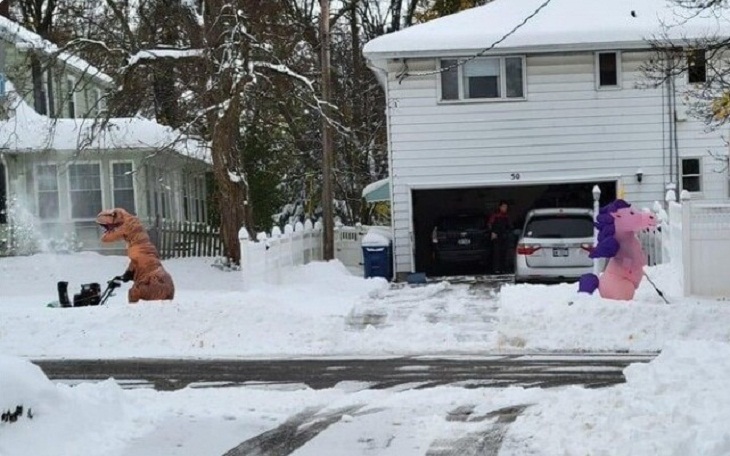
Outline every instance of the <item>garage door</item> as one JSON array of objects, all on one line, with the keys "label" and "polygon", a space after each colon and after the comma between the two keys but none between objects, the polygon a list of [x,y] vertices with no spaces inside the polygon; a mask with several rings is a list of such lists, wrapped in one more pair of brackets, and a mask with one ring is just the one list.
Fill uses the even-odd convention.
[{"label": "garage door", "polygon": [[[572,207],[593,208],[592,187],[597,184],[601,189],[601,206],[616,198],[616,181],[601,182],[516,186],[421,190],[414,190],[412,196],[416,271],[433,276],[473,275],[490,274],[492,269],[491,243],[483,243],[478,240],[479,224],[494,212],[500,200],[508,201],[510,218],[514,228],[521,228],[526,214],[530,209],[553,207]],[[452,233],[451,239],[438,245],[438,234],[444,237],[446,232]]]}]

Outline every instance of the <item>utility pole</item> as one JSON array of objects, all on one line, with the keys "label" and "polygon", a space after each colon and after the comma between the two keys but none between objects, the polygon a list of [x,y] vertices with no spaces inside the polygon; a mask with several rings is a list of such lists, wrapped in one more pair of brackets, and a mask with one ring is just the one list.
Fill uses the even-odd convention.
[{"label": "utility pole", "polygon": [[334,229],[332,176],[334,159],[334,152],[332,128],[329,123],[329,119],[331,95],[330,48],[330,29],[329,25],[330,9],[329,0],[320,0],[320,29],[321,51],[322,95],[323,104],[322,111],[322,138],[323,142],[322,185],[323,231],[323,257],[325,261],[334,259]]}]

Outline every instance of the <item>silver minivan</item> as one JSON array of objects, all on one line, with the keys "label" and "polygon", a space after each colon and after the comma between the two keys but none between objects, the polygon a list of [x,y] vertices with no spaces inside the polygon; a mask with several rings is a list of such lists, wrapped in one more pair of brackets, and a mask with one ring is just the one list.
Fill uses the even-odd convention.
[{"label": "silver minivan", "polygon": [[589,255],[593,248],[594,227],[593,222],[593,213],[590,209],[570,208],[535,209],[528,213],[517,246],[515,264],[515,282],[540,281],[575,281],[583,274],[592,272],[593,262]]}]

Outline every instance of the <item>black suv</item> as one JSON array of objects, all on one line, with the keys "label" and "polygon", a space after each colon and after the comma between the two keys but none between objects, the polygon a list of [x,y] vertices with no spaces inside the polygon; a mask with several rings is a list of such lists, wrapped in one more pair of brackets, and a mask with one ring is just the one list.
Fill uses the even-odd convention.
[{"label": "black suv", "polygon": [[459,214],[461,215],[443,216],[439,218],[432,232],[432,249],[436,263],[482,263],[489,264],[491,249],[490,231],[487,225],[485,215],[481,214]]}]

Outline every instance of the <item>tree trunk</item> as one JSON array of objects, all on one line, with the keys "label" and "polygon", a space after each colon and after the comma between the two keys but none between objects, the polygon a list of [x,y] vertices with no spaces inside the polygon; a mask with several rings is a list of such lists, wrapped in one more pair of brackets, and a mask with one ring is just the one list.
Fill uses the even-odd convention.
[{"label": "tree trunk", "polygon": [[213,170],[219,194],[218,200],[221,217],[221,233],[225,256],[236,264],[240,264],[240,245],[238,236],[239,230],[244,226],[252,239],[254,235],[253,228],[252,204],[249,199],[247,182],[243,178],[237,181],[232,176],[237,174],[244,177],[242,158],[237,146],[240,111],[240,99],[234,95],[231,99],[230,104],[221,116],[213,116],[210,123],[213,127],[211,146],[212,150]]}]

